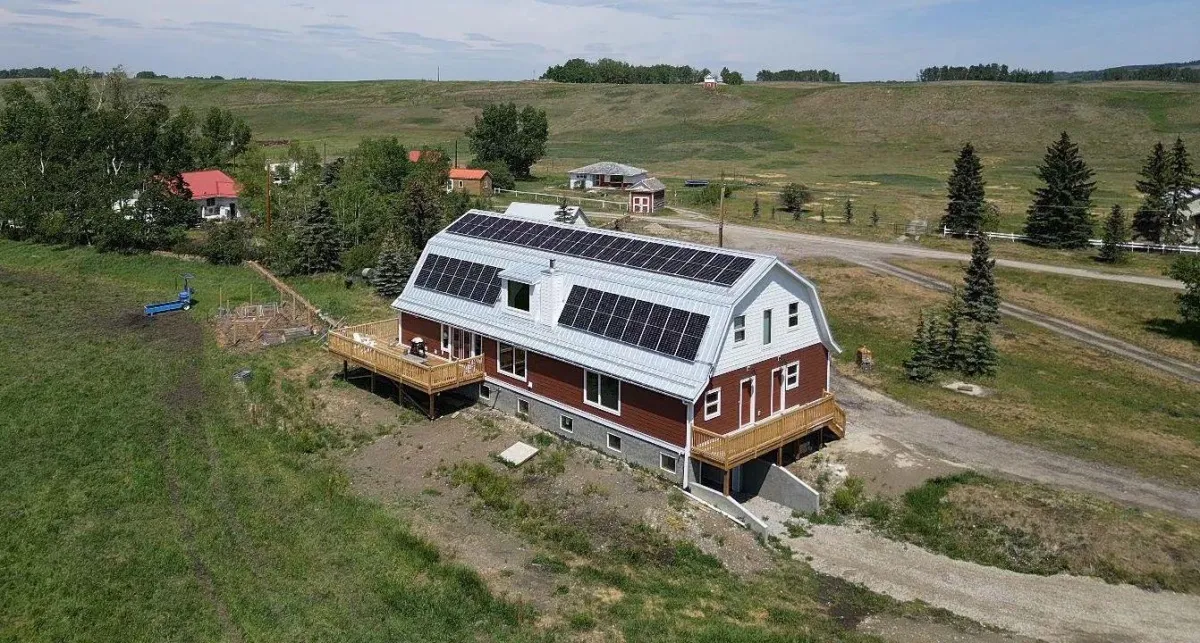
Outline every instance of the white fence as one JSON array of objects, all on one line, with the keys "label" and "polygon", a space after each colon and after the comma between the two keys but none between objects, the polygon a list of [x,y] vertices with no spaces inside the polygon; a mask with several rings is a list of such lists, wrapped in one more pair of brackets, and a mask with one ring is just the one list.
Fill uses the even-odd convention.
[{"label": "white fence", "polygon": [[494,194],[503,194],[522,195],[532,197],[535,202],[539,202],[544,201],[557,204],[564,200],[568,202],[583,206],[585,202],[599,204],[602,210],[606,209],[610,206],[614,206],[618,210],[624,210],[628,208],[628,203],[624,201],[611,201],[602,199],[586,197],[580,197],[572,195],[561,195],[494,188]]},{"label": "white fence", "polygon": [[[1133,251],[1168,253],[1200,254],[1200,245],[1171,245],[1143,242],[1127,242],[1118,245],[1121,248]],[[998,239],[1012,241],[1027,241],[1029,237],[1014,233],[992,232],[982,232],[987,239]],[[958,232],[952,231],[947,227],[943,227],[942,232],[943,236],[973,237],[980,233],[970,232]],[[1093,247],[1099,247],[1103,245],[1103,239],[1089,239],[1089,244]]]}]

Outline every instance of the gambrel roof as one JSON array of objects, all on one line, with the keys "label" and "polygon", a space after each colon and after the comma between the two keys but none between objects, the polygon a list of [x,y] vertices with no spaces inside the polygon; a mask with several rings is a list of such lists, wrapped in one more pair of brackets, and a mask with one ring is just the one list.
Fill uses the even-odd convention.
[{"label": "gambrel roof", "polygon": [[[683,400],[695,400],[707,387],[732,319],[733,310],[775,267],[783,265],[776,257],[621,232],[534,221],[473,209],[428,241],[412,277],[392,306],[396,309],[463,328],[579,366],[601,372]],[[534,283],[535,300],[528,315],[509,310],[493,282],[508,276],[522,283]],[[810,297],[820,341],[837,353],[813,284],[784,265],[785,273],[803,284]],[[604,324],[572,323],[576,311],[604,318]],[[653,326],[657,334],[648,344],[645,339]],[[634,332],[623,336],[616,324]]]}]

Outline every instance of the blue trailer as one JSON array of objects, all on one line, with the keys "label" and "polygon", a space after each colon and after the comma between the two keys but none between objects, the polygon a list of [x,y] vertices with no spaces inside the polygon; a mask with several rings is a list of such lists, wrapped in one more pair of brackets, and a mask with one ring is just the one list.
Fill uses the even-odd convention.
[{"label": "blue trailer", "polygon": [[182,274],[183,282],[183,289],[179,292],[176,300],[166,302],[147,304],[143,307],[145,316],[150,317],[163,313],[181,310],[185,311],[190,309],[193,302],[194,289],[191,287],[190,282],[195,277],[190,274]]}]

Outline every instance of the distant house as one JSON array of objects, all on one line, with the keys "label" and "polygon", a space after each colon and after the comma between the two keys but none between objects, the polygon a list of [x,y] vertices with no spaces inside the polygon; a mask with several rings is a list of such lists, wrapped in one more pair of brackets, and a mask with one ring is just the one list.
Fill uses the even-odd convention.
[{"label": "distant house", "polygon": [[492,179],[488,170],[478,169],[454,168],[449,171],[449,176],[446,186],[446,192],[459,191],[475,196],[492,194]]},{"label": "distant house", "polygon": [[504,212],[505,216],[548,222],[568,223],[577,227],[590,227],[590,222],[580,206],[565,206],[567,221],[559,221],[558,217],[559,205],[514,202],[510,204]]},{"label": "distant house", "polygon": [[[207,221],[235,219],[241,216],[238,207],[238,198],[241,186],[230,176],[218,169],[205,170],[181,173],[182,182],[192,193],[192,201],[198,209],[200,216]],[[113,210],[119,212],[129,211],[137,207],[140,194],[135,193],[131,198],[119,200],[113,204]],[[126,215],[127,220],[133,215]]]},{"label": "distant house", "polygon": [[300,170],[300,162],[293,160],[289,161],[267,163],[266,168],[270,173],[272,178],[272,182],[276,185],[282,185],[288,183],[292,179],[296,177]]},{"label": "distant house", "polygon": [[436,149],[432,150],[425,150],[415,149],[413,150],[409,150],[407,155],[408,159],[411,163],[418,163],[423,159],[436,161],[441,158],[441,151]]},{"label": "distant house", "polygon": [[628,188],[629,201],[628,206],[629,212],[634,214],[659,212],[665,205],[665,185],[657,178],[649,177]]},{"label": "distant house", "polygon": [[1193,229],[1189,243],[1200,244],[1200,187],[1190,191],[1184,206],[1186,220],[1191,223]]},{"label": "distant house", "polygon": [[644,169],[613,162],[599,162],[569,171],[569,184],[571,189],[591,189],[595,188],[618,189],[626,189],[648,177],[648,172]]},{"label": "distant house", "polygon": [[706,75],[702,83],[706,89],[711,89],[715,88],[719,84],[724,84],[718,82],[717,78],[711,74]]}]

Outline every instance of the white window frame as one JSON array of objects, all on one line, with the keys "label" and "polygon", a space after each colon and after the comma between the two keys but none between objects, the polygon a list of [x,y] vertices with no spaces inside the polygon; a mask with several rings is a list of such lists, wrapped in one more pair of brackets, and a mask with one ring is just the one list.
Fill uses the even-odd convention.
[{"label": "white window frame", "polygon": [[800,381],[800,363],[797,361],[788,364],[785,366],[784,375],[784,390],[792,390],[798,388]]},{"label": "white window frame", "polygon": [[477,333],[471,333],[472,337],[471,342],[471,357],[482,355],[484,351],[483,344],[483,336]]},{"label": "white window frame", "polygon": [[[511,344],[497,341],[496,366],[498,372],[514,379],[522,381],[527,381],[528,369],[528,352],[524,349]],[[513,361],[514,371],[505,371],[502,366],[501,355],[502,349],[507,346],[514,350]],[[516,351],[520,351],[523,355],[522,361],[524,374],[519,375],[515,373],[516,357]]]},{"label": "white window frame", "polygon": [[573,433],[573,418],[570,416],[564,414],[560,414],[560,418],[559,427],[561,431],[568,433]]},{"label": "white window frame", "polygon": [[790,330],[799,326],[799,302],[796,301],[789,304],[788,311],[788,321],[787,325]]},{"label": "white window frame", "polygon": [[491,400],[492,396],[492,392],[490,386],[486,384],[481,384],[479,390],[479,398],[486,400]]},{"label": "white window frame", "polygon": [[768,308],[763,310],[762,319],[762,344],[766,346],[771,344],[773,340],[773,314],[772,309]]},{"label": "white window frame", "polygon": [[[612,414],[621,415],[622,380],[597,372],[584,369],[583,394],[584,403],[588,405],[605,411]],[[602,404],[603,378],[617,381],[617,404],[615,409]],[[597,378],[597,392],[596,401],[590,400],[588,394],[588,381],[589,375],[595,375]]]},{"label": "white window frame", "polygon": [[440,346],[443,353],[449,353],[451,349],[451,339],[452,329],[450,325],[446,324],[441,324],[440,339]]},{"label": "white window frame", "polygon": [[[518,417],[527,420],[530,416],[530,402],[528,399],[518,396],[516,403],[516,412]],[[522,410],[522,406],[524,406],[524,410]]]},{"label": "white window frame", "polygon": [[[506,279],[504,290],[504,305],[506,310],[512,313],[524,316],[532,317],[534,306],[534,292],[535,286],[524,282]],[[511,287],[514,283],[522,285],[528,288],[529,298],[529,309],[525,310],[511,306],[509,303],[509,298]]]},{"label": "white window frame", "polygon": [[746,338],[745,321],[745,315],[734,316],[733,325],[733,341],[735,344],[744,342]]},{"label": "white window frame", "polygon": [[[608,449],[618,453],[622,452],[623,446],[622,436],[608,431],[606,441],[606,445]],[[612,446],[614,438],[618,446],[614,447]]]},{"label": "white window frame", "polygon": [[[659,465],[662,470],[674,473],[678,473],[678,460],[677,455],[660,452],[660,461]],[[670,459],[673,466],[669,468],[663,464],[665,459]]]},{"label": "white window frame", "polygon": [[[706,392],[703,400],[704,420],[710,420],[721,415],[722,409],[722,388],[715,388]],[[715,410],[710,412],[709,408],[715,403]],[[715,394],[715,400],[710,401],[709,397]]]}]

